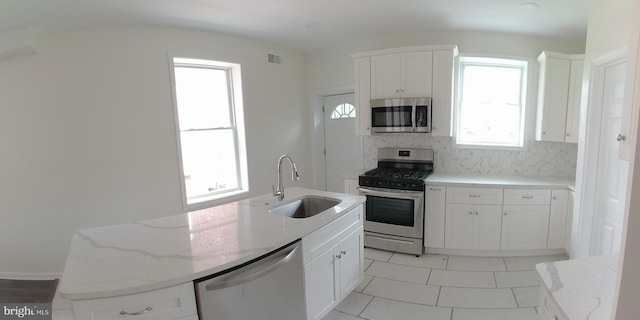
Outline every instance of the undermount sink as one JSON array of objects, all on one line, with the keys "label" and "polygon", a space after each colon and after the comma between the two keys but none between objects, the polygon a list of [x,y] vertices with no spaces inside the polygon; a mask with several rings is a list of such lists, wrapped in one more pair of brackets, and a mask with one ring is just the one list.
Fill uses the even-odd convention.
[{"label": "undermount sink", "polygon": [[326,197],[307,196],[287,202],[268,211],[270,213],[293,218],[308,218],[326,210],[340,203],[341,200]]}]

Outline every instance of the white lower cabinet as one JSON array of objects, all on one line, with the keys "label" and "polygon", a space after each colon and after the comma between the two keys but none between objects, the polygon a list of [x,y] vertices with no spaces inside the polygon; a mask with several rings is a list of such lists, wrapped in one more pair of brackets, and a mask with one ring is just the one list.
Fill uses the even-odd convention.
[{"label": "white lower cabinet", "polygon": [[485,250],[500,250],[501,206],[495,205],[447,204],[446,209],[446,217],[445,248],[456,249]]},{"label": "white lower cabinet", "polygon": [[362,281],[364,268],[363,262],[364,252],[362,217],[363,211],[361,206],[352,212],[331,223],[308,236],[303,239],[303,250],[306,262],[304,268],[307,311],[307,319],[321,319],[327,314],[351,292]]},{"label": "white lower cabinet", "polygon": [[530,206],[525,206],[505,205],[503,209],[501,250],[519,250],[542,249],[546,248],[547,244],[547,236],[549,224],[549,206],[540,205]]},{"label": "white lower cabinet", "polygon": [[174,320],[178,319],[189,320],[198,320],[197,314],[195,294],[193,283],[189,282],[181,285],[152,291],[129,295],[108,298],[81,300],[72,301],[74,316],[75,320],[98,320],[121,319],[129,317],[142,320]]},{"label": "white lower cabinet", "polygon": [[[425,251],[441,252],[441,248],[448,249],[494,251],[555,250],[565,248],[567,243],[568,225],[569,190],[565,189],[494,188],[427,185],[425,196]],[[444,237],[444,247],[440,240]],[[440,222],[444,218],[444,225]]]},{"label": "white lower cabinet", "polygon": [[540,320],[568,320],[561,309],[557,304],[543,284],[540,288],[539,303],[538,312]]}]

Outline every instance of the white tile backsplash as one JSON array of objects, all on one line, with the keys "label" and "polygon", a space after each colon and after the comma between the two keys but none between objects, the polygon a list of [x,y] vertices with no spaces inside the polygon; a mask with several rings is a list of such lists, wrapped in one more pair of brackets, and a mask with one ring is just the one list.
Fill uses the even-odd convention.
[{"label": "white tile backsplash", "polygon": [[433,149],[435,154],[434,163],[434,171],[441,173],[483,174],[498,175],[549,176],[574,176],[577,162],[577,144],[529,141],[526,144],[526,151],[488,150],[453,148],[452,138],[444,137],[433,137],[429,134],[381,134],[364,137],[364,164],[366,169],[376,168],[377,164],[377,148],[420,148]]}]

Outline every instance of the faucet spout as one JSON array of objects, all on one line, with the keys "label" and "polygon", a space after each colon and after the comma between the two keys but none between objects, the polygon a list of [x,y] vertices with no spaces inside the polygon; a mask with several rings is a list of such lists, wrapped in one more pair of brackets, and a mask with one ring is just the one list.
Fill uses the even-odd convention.
[{"label": "faucet spout", "polygon": [[288,160],[291,166],[292,172],[291,170],[292,181],[298,181],[299,177],[296,164],[288,155],[282,155],[278,160],[277,169],[278,173],[277,188],[273,184],[272,187],[273,195],[278,197],[278,201],[284,200],[284,188],[282,180],[282,163],[284,159]]}]

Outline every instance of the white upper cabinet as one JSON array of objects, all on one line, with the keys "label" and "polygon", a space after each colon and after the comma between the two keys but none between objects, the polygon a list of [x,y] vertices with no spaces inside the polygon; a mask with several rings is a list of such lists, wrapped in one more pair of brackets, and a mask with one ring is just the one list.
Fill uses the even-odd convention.
[{"label": "white upper cabinet", "polygon": [[432,64],[433,56],[432,52],[409,52],[405,53],[401,53],[381,55],[371,57],[371,99],[395,98],[408,97],[431,97],[432,87]]},{"label": "white upper cabinet", "polygon": [[420,46],[402,48],[386,49],[353,55],[355,71],[355,85],[357,124],[357,135],[371,135],[371,120],[370,99],[425,97],[432,97],[432,136],[452,136],[452,121],[453,83],[454,61],[458,52],[456,46]]},{"label": "white upper cabinet", "polygon": [[571,55],[545,51],[538,56],[539,68],[539,79],[536,130],[536,140],[541,141],[570,142],[577,142],[580,102],[582,86],[583,63],[584,55]]}]

